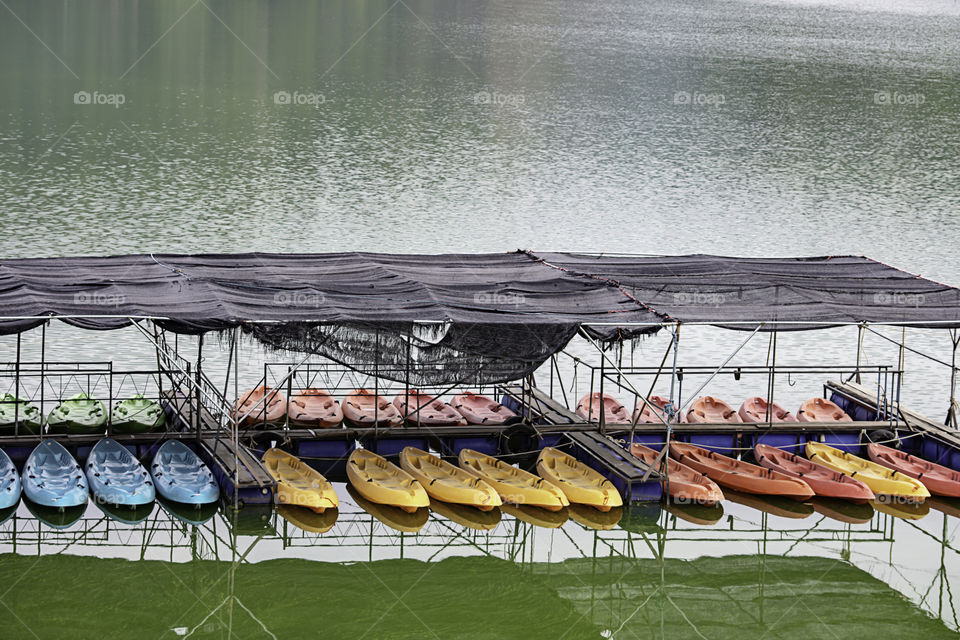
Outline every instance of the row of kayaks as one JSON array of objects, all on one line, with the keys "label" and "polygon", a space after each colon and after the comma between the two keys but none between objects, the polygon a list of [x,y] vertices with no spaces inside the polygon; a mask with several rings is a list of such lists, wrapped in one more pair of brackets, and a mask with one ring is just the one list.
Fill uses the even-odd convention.
[{"label": "row of kayaks", "polygon": [[168,500],[179,504],[200,505],[216,502],[219,496],[219,488],[210,470],[191,449],[179,441],[171,440],[163,444],[155,454],[149,472],[127,448],[110,438],[103,438],[90,450],[84,468],[61,444],[51,439],[43,440],[29,455],[21,475],[7,454],[0,449],[0,509],[16,504],[22,494],[35,504],[45,507],[64,509],[86,505],[89,494],[100,504],[136,507],[151,503],[159,495]]},{"label": "row of kayaks", "polygon": [[[623,504],[617,489],[599,473],[558,449],[548,447],[541,452],[537,462],[537,474],[530,473],[491,456],[467,448],[460,451],[457,466],[431,453],[409,446],[399,454],[399,466],[369,450],[357,449],[349,457],[347,467],[348,484],[363,500],[412,513],[432,505],[441,510],[456,505],[484,512],[506,504],[530,507],[545,511],[559,511],[572,503],[587,506],[604,513]],[[289,453],[275,448],[264,453],[263,463],[277,482],[277,504],[305,507],[319,513],[339,506],[339,501],[334,489],[324,476]]]},{"label": "row of kayaks", "polygon": [[917,503],[932,495],[946,497],[960,497],[960,472],[880,444],[871,443],[866,446],[869,459],[862,458],[823,443],[807,442],[805,448],[806,458],[765,444],[757,444],[752,451],[757,464],[727,456],[689,443],[670,442],[668,459],[663,453],[638,443],[631,445],[631,452],[649,466],[666,471],[665,490],[675,500],[699,504],[713,504],[723,499],[723,488],[745,493],[785,497],[803,501],[814,496],[864,503],[883,495]]},{"label": "row of kayaks", "polygon": [[9,394],[0,395],[0,435],[13,434],[18,424],[20,433],[40,434],[45,424],[48,433],[67,434],[89,434],[104,433],[109,421],[113,433],[140,433],[160,429],[165,423],[165,415],[159,403],[141,395],[137,395],[118,402],[114,407],[111,415],[102,401],[82,393],[61,401],[45,418],[37,406],[28,400]]},{"label": "row of kayaks", "polygon": [[738,410],[722,400],[711,396],[703,396],[696,399],[687,410],[678,414],[668,398],[652,395],[644,402],[640,400],[632,415],[616,398],[604,393],[596,392],[584,395],[576,406],[576,414],[588,422],[599,422],[601,414],[606,424],[653,423],[673,422],[684,423],[839,422],[849,422],[853,419],[838,406],[829,400],[817,397],[804,401],[795,415],[776,403],[759,396],[749,398],[743,402]]},{"label": "row of kayaks", "polygon": [[335,428],[345,422],[352,427],[398,427],[404,424],[430,427],[472,425],[502,425],[515,422],[520,419],[515,412],[489,397],[468,391],[464,391],[453,397],[450,403],[412,388],[395,396],[392,401],[366,389],[357,389],[349,392],[340,403],[327,391],[315,388],[296,390],[288,397],[275,387],[259,386],[240,395],[233,408],[233,416],[243,426],[288,424],[293,427],[312,428]]}]

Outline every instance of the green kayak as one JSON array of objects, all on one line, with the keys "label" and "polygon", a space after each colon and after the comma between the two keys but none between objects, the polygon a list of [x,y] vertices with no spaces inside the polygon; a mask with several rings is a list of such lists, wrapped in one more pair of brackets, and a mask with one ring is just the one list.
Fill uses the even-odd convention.
[{"label": "green kayak", "polygon": [[165,423],[165,416],[162,408],[159,403],[140,395],[136,395],[128,399],[122,401],[114,407],[112,418],[113,433],[141,433],[160,429]]},{"label": "green kayak", "polygon": [[106,429],[107,413],[105,406],[100,400],[90,398],[85,394],[81,393],[62,401],[47,417],[48,430],[52,433],[77,434],[103,433]]},{"label": "green kayak", "polygon": [[0,435],[13,435],[15,431],[15,425],[18,419],[20,425],[19,434],[40,434],[43,419],[40,410],[29,401],[9,394],[5,394],[0,397]]}]

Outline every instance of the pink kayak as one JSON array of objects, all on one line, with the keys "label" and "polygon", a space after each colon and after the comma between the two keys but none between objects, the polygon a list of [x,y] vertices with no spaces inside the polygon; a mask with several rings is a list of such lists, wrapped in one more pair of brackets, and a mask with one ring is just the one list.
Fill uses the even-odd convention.
[{"label": "pink kayak", "polygon": [[601,406],[604,413],[605,423],[610,424],[625,424],[631,422],[626,409],[618,400],[607,394],[602,394],[602,400],[599,391],[586,395],[581,398],[576,407],[576,413],[588,422],[600,422]]},{"label": "pink kayak", "polygon": [[727,403],[711,396],[703,396],[695,400],[686,414],[686,422],[691,423],[740,423],[742,421],[736,411]]},{"label": "pink kayak", "polygon": [[240,420],[240,426],[247,426],[259,424],[278,424],[283,422],[287,406],[286,396],[278,390],[264,386],[260,386],[247,391],[240,396],[234,406],[233,417]]},{"label": "pink kayak", "polygon": [[366,389],[356,389],[345,397],[342,404],[342,411],[346,422],[355,427],[400,427],[403,423],[403,419],[395,406],[380,396],[373,393]]},{"label": "pink kayak", "polygon": [[838,406],[829,400],[821,398],[813,398],[803,402],[797,414],[798,421],[803,422],[849,422],[853,420]]},{"label": "pink kayak", "polygon": [[411,389],[396,396],[393,401],[394,405],[409,424],[417,426],[454,426],[467,424],[466,419],[455,409],[450,405],[430,395]]},{"label": "pink kayak", "polygon": [[[768,403],[766,399],[761,397],[753,397],[746,400],[739,409],[738,414],[743,422],[747,423],[768,422],[767,412],[768,410]],[[769,403],[770,411],[769,422],[798,422],[797,418],[791,413],[782,408],[778,403]]]},{"label": "pink kayak", "polygon": [[960,497],[960,472],[922,459],[892,448],[877,444],[867,444],[867,452],[871,461],[918,480],[928,489],[931,494],[949,497]]},{"label": "pink kayak", "polygon": [[[651,395],[647,400],[647,405],[639,401],[639,403],[633,415],[633,421],[637,423],[643,423],[662,424],[667,421],[665,408],[670,401],[666,397],[655,395]],[[673,422],[683,422],[683,415],[676,415]]]},{"label": "pink kayak", "polygon": [[832,470],[791,453],[763,444],[757,444],[754,448],[754,455],[757,462],[762,466],[784,474],[802,479],[818,496],[829,498],[840,498],[860,503],[864,503],[875,498],[872,490],[859,480]]},{"label": "pink kayak", "polygon": [[451,404],[466,420],[468,424],[477,425],[501,425],[518,420],[517,414],[503,405],[486,396],[466,391],[452,398]]},{"label": "pink kayak", "polygon": [[339,405],[330,393],[324,390],[313,388],[308,388],[292,392],[287,413],[292,425],[307,427],[331,428],[339,426],[343,419],[343,414]]}]

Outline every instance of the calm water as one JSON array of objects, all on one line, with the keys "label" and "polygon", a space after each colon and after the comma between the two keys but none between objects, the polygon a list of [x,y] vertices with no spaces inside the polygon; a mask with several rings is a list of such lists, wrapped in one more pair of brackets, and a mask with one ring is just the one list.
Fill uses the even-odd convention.
[{"label": "calm water", "polygon": [[[32,2],[8,0],[0,9],[0,253],[6,257],[157,251],[504,251],[525,248],[662,253],[702,252],[751,255],[865,254],[941,281],[960,283],[956,254],[960,189],[960,6],[955,2],[842,1],[838,2],[422,2]],[[156,549],[144,526],[103,534],[116,547],[65,543],[55,533],[0,560],[3,585],[22,578],[0,598],[43,637],[69,631],[103,634],[114,593],[140,598],[161,613],[122,622],[153,636],[176,627],[226,637],[224,611],[232,611],[238,637],[296,636],[295,621],[322,619],[343,635],[384,637],[469,635],[491,637],[538,631],[545,637],[703,636],[831,637],[817,619],[842,620],[850,637],[876,636],[872,625],[938,628],[920,610],[958,628],[941,556],[956,577],[957,520],[934,511],[914,525],[882,514],[853,532],[876,537],[844,543],[844,533],[804,534],[839,525],[812,515],[796,525],[771,518],[764,529],[789,538],[763,554],[757,528],[746,541],[724,523],[708,527],[710,541],[670,532],[662,554],[633,534],[634,556],[623,550],[623,529],[594,535],[573,522],[557,533],[537,530],[528,561],[489,540],[454,547],[384,544],[370,556],[359,541],[346,549],[283,545],[273,533],[256,544],[229,589],[217,581],[202,607],[176,589],[180,579],[198,589],[222,575],[230,554],[204,552],[209,533],[192,537],[204,562],[190,562],[190,545]],[[66,360],[114,360],[121,366],[149,364],[152,353],[135,331],[92,334],[52,325],[46,356]],[[851,366],[857,357],[855,329],[780,336],[778,364]],[[940,418],[947,408],[949,369],[907,353],[904,396],[909,405]],[[704,328],[682,335],[681,358],[688,365],[717,364],[745,336]],[[776,395],[790,408],[819,391],[824,375],[782,381]],[[708,390],[734,401],[764,391],[766,382],[722,378]],[[910,330],[907,344],[947,360],[949,341],[944,332]],[[895,365],[897,348],[868,334],[863,362]],[[248,344],[242,352],[242,382],[262,376],[263,352]],[[636,345],[636,364],[656,365],[666,343],[657,337]],[[764,364],[767,340],[758,336],[732,364]],[[395,606],[379,621],[369,611],[410,587],[418,601]],[[250,608],[264,626],[243,617],[239,604],[203,616],[230,597]],[[728,511],[760,527],[761,511],[734,504]],[[39,334],[25,335],[24,357],[39,358]],[[204,365],[213,375],[226,358],[214,347]],[[2,361],[12,361],[14,342],[4,338]],[[580,368],[575,390],[582,393],[590,378]],[[517,530],[507,515],[496,533]],[[136,558],[139,547],[151,563],[107,559]],[[15,624],[0,607],[5,630]],[[263,587],[288,578],[279,591]],[[62,604],[47,605],[53,589]]]}]

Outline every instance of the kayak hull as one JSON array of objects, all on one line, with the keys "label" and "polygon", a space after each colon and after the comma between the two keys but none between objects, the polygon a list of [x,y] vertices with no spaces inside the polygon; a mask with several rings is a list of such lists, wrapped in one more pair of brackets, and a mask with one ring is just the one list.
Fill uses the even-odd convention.
[{"label": "kayak hull", "polygon": [[141,395],[138,395],[120,402],[114,407],[111,418],[112,432],[117,433],[143,433],[161,429],[165,423],[165,415],[159,403]]},{"label": "kayak hull", "polygon": [[462,426],[467,424],[466,419],[452,406],[427,394],[422,393],[411,388],[407,392],[399,394],[394,398],[393,403],[408,424],[412,426],[440,427],[445,426]]},{"label": "kayak hull", "polygon": [[786,497],[798,500],[806,500],[815,494],[804,481],[781,473],[742,461],[727,457],[691,444],[670,442],[670,456],[682,463],[703,474],[724,488],[751,494]]},{"label": "kayak hull", "polygon": [[518,505],[527,505],[553,511],[559,511],[570,504],[568,499],[560,489],[541,478],[490,456],[465,448],[460,451],[458,460],[460,468],[472,475],[481,479],[495,489],[503,502]]},{"label": "kayak hull", "polygon": [[178,440],[170,440],[162,445],[155,455],[151,468],[151,475],[157,493],[166,500],[182,504],[202,505],[216,502],[219,496],[219,487],[211,471],[191,449]]},{"label": "kayak hull", "polygon": [[278,504],[307,508],[319,513],[339,506],[339,500],[332,486],[323,475],[303,462],[298,458],[278,448],[272,448],[264,453],[262,460],[268,472],[277,483],[277,492],[276,496]]},{"label": "kayak hull", "polygon": [[239,421],[239,426],[260,426],[281,424],[285,419],[287,407],[286,397],[279,390],[264,386],[259,386],[243,393],[235,403],[232,413],[233,418]]},{"label": "kayak hull", "polygon": [[10,394],[5,394],[0,397],[0,435],[30,434],[37,435],[42,432],[43,416],[39,409],[28,401]]},{"label": "kayak hull", "polygon": [[929,491],[933,495],[948,497],[960,497],[960,472],[922,459],[883,445],[870,443],[867,447],[868,458],[875,463],[903,474],[920,481]]},{"label": "kayak hull", "polygon": [[728,404],[722,400],[711,396],[704,396],[698,398],[694,401],[685,415],[686,422],[691,423],[740,423],[742,421],[738,413]]},{"label": "kayak hull", "polygon": [[819,497],[842,499],[862,503],[874,499],[874,493],[867,485],[854,478],[817,464],[788,452],[763,444],[757,444],[754,449],[754,456],[760,466],[802,479]]},{"label": "kayak hull", "polygon": [[29,456],[25,464],[22,478],[23,494],[35,505],[62,509],[86,505],[88,497],[88,484],[82,468],[64,447],[55,441],[47,439],[40,443]]},{"label": "kayak hull", "polygon": [[343,413],[340,406],[329,392],[320,389],[306,388],[291,394],[287,413],[291,426],[310,428],[337,428],[343,421]]},{"label": "kayak hull", "polygon": [[[675,502],[682,504],[695,504],[710,505],[715,504],[723,500],[724,496],[719,486],[701,473],[668,457],[661,458],[660,462],[666,462],[668,466],[668,479],[661,482],[671,499]],[[638,443],[634,443],[631,448],[631,453],[642,460],[646,465],[652,467],[656,465],[659,469],[658,460],[659,452]]]},{"label": "kayak hull", "polygon": [[519,420],[517,414],[502,404],[496,402],[491,398],[471,392],[464,392],[452,398],[451,404],[464,418],[469,425],[491,425],[496,426],[508,424]]},{"label": "kayak hull", "polygon": [[385,399],[365,389],[356,389],[345,397],[342,404],[342,410],[346,423],[354,427],[365,427],[394,428],[403,425],[403,419],[400,413],[394,405]]},{"label": "kayak hull", "polygon": [[429,497],[423,487],[413,476],[381,456],[364,449],[356,449],[350,455],[347,465],[347,474],[350,486],[367,500],[374,503],[396,507],[411,513],[429,505]]},{"label": "kayak hull", "polygon": [[91,398],[81,393],[62,401],[49,415],[46,422],[48,431],[52,433],[67,434],[93,434],[105,432],[108,416],[104,404],[99,400]]},{"label": "kayak hull", "polygon": [[155,500],[156,494],[152,479],[146,470],[128,449],[110,438],[103,438],[95,445],[88,456],[86,468],[87,481],[94,496],[99,503],[123,506],[137,506],[149,504]]},{"label": "kayak hull", "polygon": [[930,493],[920,481],[893,470],[822,443],[808,442],[804,451],[811,461],[847,475],[854,476],[868,486],[876,496],[889,495],[916,501],[929,497]]},{"label": "kayak hull", "polygon": [[609,511],[613,508],[622,506],[622,498],[613,484],[598,472],[583,464],[571,456],[553,447],[545,447],[539,454],[536,467],[541,478],[559,488],[566,496],[571,505],[576,504],[586,505],[601,511]]},{"label": "kayak hull", "polygon": [[610,395],[595,392],[584,395],[579,401],[575,409],[576,414],[588,422],[599,422],[602,410],[606,424],[626,424],[630,422],[630,417],[622,404]]},{"label": "kayak hull", "polygon": [[22,485],[20,475],[12,461],[4,451],[0,448],[0,510],[14,506],[19,502],[22,490]]},{"label": "kayak hull", "polygon": [[459,468],[442,460],[438,457],[413,447],[405,447],[400,454],[401,467],[418,481],[432,499],[447,502],[466,505],[482,510],[490,510],[503,504],[499,495],[489,484]]}]

